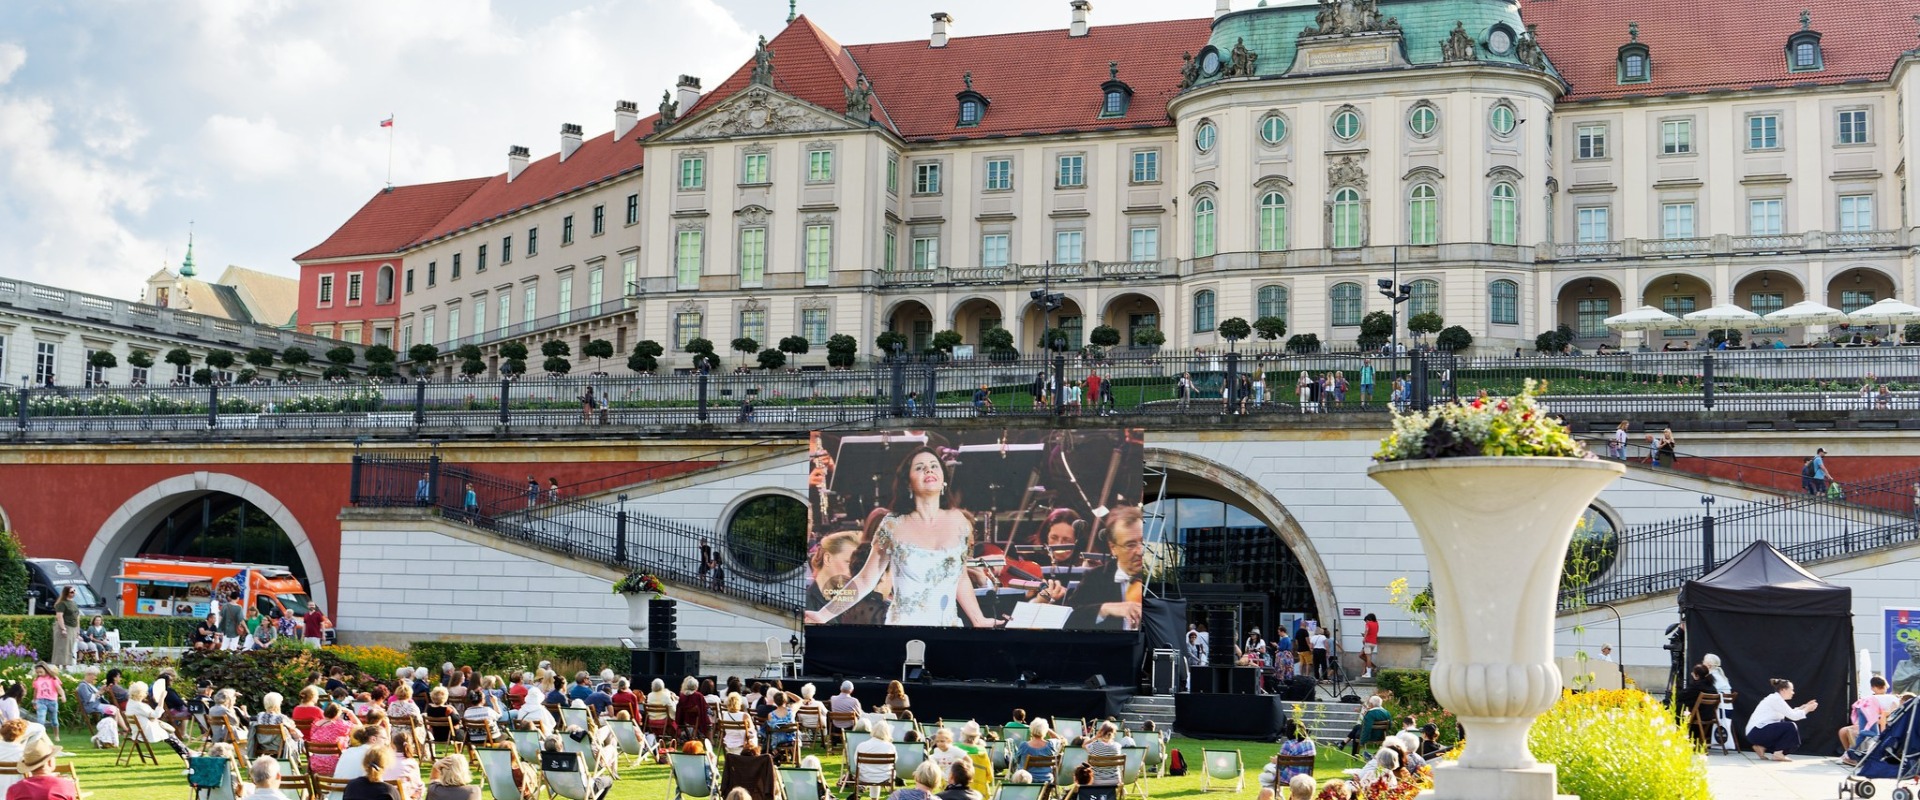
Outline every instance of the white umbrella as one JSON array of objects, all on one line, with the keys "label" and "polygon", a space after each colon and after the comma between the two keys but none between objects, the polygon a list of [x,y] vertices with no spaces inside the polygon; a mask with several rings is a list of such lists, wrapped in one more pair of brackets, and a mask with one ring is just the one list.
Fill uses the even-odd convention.
[{"label": "white umbrella", "polygon": [[1813,301],[1804,301],[1765,315],[1765,321],[1774,325],[1783,327],[1813,325],[1843,324],[1849,322],[1849,318],[1844,312]]},{"label": "white umbrella", "polygon": [[1764,324],[1762,317],[1751,311],[1732,304],[1722,304],[1685,314],[1683,319],[1690,323],[1699,323],[1715,329],[1742,329],[1760,327]]},{"label": "white umbrella", "polygon": [[1892,298],[1888,298],[1853,312],[1847,316],[1853,324],[1864,325],[1898,325],[1920,321],[1920,308]]},{"label": "white umbrella", "polygon": [[1677,317],[1654,307],[1643,305],[1637,309],[1607,318],[1602,323],[1609,329],[1626,331],[1635,330],[1651,330],[1675,327],[1681,321]]}]

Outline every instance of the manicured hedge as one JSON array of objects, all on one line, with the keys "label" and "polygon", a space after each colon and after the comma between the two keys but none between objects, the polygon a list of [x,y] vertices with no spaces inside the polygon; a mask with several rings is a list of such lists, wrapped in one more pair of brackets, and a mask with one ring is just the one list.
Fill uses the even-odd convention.
[{"label": "manicured hedge", "polygon": [[[138,641],[141,647],[182,647],[187,645],[200,620],[196,618],[144,617],[106,617],[102,623],[110,630],[118,630],[122,641]],[[0,615],[0,642],[20,643],[32,648],[43,660],[51,653],[53,620],[52,615]]]},{"label": "manicured hedge", "polygon": [[1416,708],[1437,706],[1437,702],[1432,694],[1430,684],[1430,674],[1425,670],[1402,669],[1382,669],[1375,672],[1378,689],[1385,691],[1391,691],[1398,704],[1402,707]]},{"label": "manicured hedge", "polygon": [[630,665],[630,657],[626,649],[619,647],[422,641],[409,643],[410,654],[416,664],[437,675],[442,664],[449,662],[457,666],[470,666],[478,674],[506,675],[516,671],[530,670],[544,659],[556,663],[577,662],[581,668],[596,672],[608,667],[620,674],[626,674]]}]

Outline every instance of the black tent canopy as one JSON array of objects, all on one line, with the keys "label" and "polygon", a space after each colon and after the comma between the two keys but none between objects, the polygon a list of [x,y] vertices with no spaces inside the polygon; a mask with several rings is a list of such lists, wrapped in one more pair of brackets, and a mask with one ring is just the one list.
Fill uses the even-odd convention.
[{"label": "black tent canopy", "polygon": [[1770,680],[1778,677],[1795,683],[1794,706],[1818,698],[1819,708],[1798,724],[1803,742],[1800,752],[1819,755],[1838,754],[1837,730],[1848,723],[1848,707],[1855,695],[1851,588],[1831,584],[1816,577],[1763,540],[1753,544],[1707,575],[1682,586],[1678,601],[1687,629],[1687,663],[1697,665],[1708,652],[1718,655],[1735,693],[1734,727],[1744,748],[1744,725],[1759,701],[1772,691]]}]

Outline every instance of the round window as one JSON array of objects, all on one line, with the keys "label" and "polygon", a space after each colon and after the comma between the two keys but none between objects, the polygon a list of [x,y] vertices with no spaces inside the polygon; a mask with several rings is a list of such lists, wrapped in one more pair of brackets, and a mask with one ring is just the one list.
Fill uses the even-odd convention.
[{"label": "round window", "polygon": [[1221,71],[1223,64],[1220,54],[1216,50],[1208,49],[1201,57],[1201,70],[1204,75],[1210,77],[1216,75]]},{"label": "round window", "polygon": [[1514,109],[1510,106],[1503,103],[1495,106],[1491,113],[1490,122],[1493,131],[1502,136],[1510,135],[1515,129],[1517,124]]},{"label": "round window", "polygon": [[1263,119],[1260,128],[1262,141],[1270,145],[1277,145],[1285,139],[1287,132],[1286,120],[1277,114],[1273,114]]},{"label": "round window", "polygon": [[1213,123],[1209,122],[1203,122],[1196,128],[1195,141],[1197,149],[1202,153],[1209,153],[1215,147],[1217,131]]},{"label": "round window", "polygon": [[1508,55],[1513,51],[1514,39],[1512,31],[1504,26],[1495,26],[1488,35],[1487,42],[1488,49],[1498,55]]},{"label": "round window", "polygon": [[1437,113],[1433,107],[1423,105],[1414,108],[1409,117],[1409,129],[1415,136],[1423,138],[1430,136],[1437,127]]},{"label": "round window", "polygon": [[1563,564],[1561,588],[1568,589],[1589,585],[1600,580],[1614,564],[1619,556],[1620,541],[1614,522],[1596,507],[1589,506],[1577,524]]},{"label": "round window", "polygon": [[724,535],[726,551],[732,566],[763,575],[779,575],[801,565],[806,544],[807,514],[805,503],[785,495],[769,494],[756,497],[739,505],[727,521]]},{"label": "round window", "polygon": [[1344,110],[1335,115],[1333,122],[1333,132],[1335,136],[1343,140],[1350,140],[1356,138],[1361,130],[1361,118],[1357,111],[1349,110]]}]

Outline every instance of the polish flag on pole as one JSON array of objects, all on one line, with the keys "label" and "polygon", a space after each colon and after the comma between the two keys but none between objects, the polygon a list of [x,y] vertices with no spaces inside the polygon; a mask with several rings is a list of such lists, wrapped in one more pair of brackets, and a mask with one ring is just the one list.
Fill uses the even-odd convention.
[{"label": "polish flag on pole", "polygon": [[394,121],[394,117],[390,115],[389,117],[379,123],[380,127],[385,128],[389,128],[393,127]]}]

